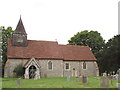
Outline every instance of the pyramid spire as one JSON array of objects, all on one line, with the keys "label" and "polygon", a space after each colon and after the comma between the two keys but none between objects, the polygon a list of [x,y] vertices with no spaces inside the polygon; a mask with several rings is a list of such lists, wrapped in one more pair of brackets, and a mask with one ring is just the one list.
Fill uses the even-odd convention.
[{"label": "pyramid spire", "polygon": [[21,17],[21,16],[20,14],[20,18],[15,31],[13,32],[16,34],[23,34],[27,35],[27,34],[24,27]]},{"label": "pyramid spire", "polygon": [[14,31],[12,39],[12,44],[13,46],[17,46],[26,47],[28,44],[27,39],[27,35],[22,21],[21,16],[20,17],[20,18],[15,31]]}]

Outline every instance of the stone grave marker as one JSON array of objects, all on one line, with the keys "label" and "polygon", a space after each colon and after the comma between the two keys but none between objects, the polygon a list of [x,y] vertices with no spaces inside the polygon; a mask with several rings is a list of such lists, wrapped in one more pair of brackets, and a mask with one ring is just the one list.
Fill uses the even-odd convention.
[{"label": "stone grave marker", "polygon": [[118,80],[119,74],[116,74],[116,78],[115,76],[116,80]]},{"label": "stone grave marker", "polygon": [[112,86],[113,84],[113,76],[111,75],[112,76],[108,77],[111,83]]},{"label": "stone grave marker", "polygon": [[119,88],[120,90],[120,69],[116,72],[118,72],[118,78],[117,76],[118,79],[118,83],[116,83],[117,88]]},{"label": "stone grave marker", "polygon": [[118,71],[118,79],[120,82],[120,68]]},{"label": "stone grave marker", "polygon": [[21,78],[18,78],[17,83],[18,88],[21,88]]},{"label": "stone grave marker", "polygon": [[88,80],[87,76],[82,76],[82,81],[83,83],[87,83],[88,81]]},{"label": "stone grave marker", "polygon": [[47,74],[45,72],[44,77],[45,78],[47,78]]},{"label": "stone grave marker", "polygon": [[67,76],[67,81],[70,81],[70,76]]},{"label": "stone grave marker", "polygon": [[103,73],[103,76],[107,76],[107,74],[105,73]]},{"label": "stone grave marker", "polygon": [[104,76],[102,77],[101,78],[100,83],[100,87],[103,88],[108,88],[109,86],[109,81],[108,77]]}]

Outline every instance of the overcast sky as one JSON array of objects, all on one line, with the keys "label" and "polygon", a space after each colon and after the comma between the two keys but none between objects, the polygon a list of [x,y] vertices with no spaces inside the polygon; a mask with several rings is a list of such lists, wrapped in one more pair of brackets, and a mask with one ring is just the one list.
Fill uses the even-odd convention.
[{"label": "overcast sky", "polygon": [[0,0],[0,26],[4,26],[6,27],[10,26],[14,28],[12,29],[15,29],[20,17],[20,13],[21,14],[22,20],[25,27],[26,31],[28,35],[28,39],[35,40],[40,40],[55,41],[57,38],[58,43],[63,44],[67,44],[69,39],[78,32],[85,30],[97,30],[105,40],[107,40],[118,34],[118,1],[120,0]]}]

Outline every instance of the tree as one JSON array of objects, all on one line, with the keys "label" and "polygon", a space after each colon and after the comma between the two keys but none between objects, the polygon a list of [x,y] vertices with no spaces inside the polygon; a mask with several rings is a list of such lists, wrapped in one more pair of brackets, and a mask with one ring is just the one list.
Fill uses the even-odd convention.
[{"label": "tree", "polygon": [[105,67],[103,67],[105,71],[106,69],[107,73],[110,73],[114,71],[117,72],[117,71],[120,67],[120,35],[117,35],[113,37],[114,38],[109,39],[104,48],[103,53],[102,51],[103,55],[102,59],[103,61],[103,66]]},{"label": "tree", "polygon": [[96,55],[98,52],[99,51],[102,49],[103,49],[103,47],[105,44],[105,42],[100,34],[101,33],[99,33],[96,31],[90,31],[90,32],[86,30],[84,31],[79,32],[75,35],[69,40],[68,39],[69,45],[80,45],[89,46],[92,50],[92,52]]},{"label": "tree", "polygon": [[89,31],[85,30],[85,31],[78,32],[77,34],[70,38],[72,39],[68,40],[70,46],[71,45],[78,45],[89,46],[97,59],[97,61],[99,68],[101,74],[101,70],[102,64],[101,66],[102,62],[101,64],[102,60],[101,56],[102,58],[102,53],[101,53],[103,50],[103,48],[105,44],[105,39],[104,41],[101,35],[99,35],[101,34],[96,31]]},{"label": "tree", "polygon": [[2,51],[2,55],[1,53],[2,57],[2,61],[1,59],[2,63],[2,67],[3,71],[2,69],[3,73],[1,74],[4,74],[4,67],[7,60],[7,46],[8,38],[11,38],[12,37],[12,33],[13,31],[11,27],[7,27],[7,29],[4,28],[4,26],[1,26],[0,29],[0,31],[2,35],[0,36],[2,36],[0,40],[0,42],[1,46],[2,46],[0,50]]}]

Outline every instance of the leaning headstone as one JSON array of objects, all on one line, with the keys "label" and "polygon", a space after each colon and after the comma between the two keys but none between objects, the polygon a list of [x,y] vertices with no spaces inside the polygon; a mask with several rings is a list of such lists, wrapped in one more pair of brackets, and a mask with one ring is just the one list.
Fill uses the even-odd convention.
[{"label": "leaning headstone", "polygon": [[70,81],[70,76],[67,76],[67,81]]},{"label": "leaning headstone", "polygon": [[106,76],[102,76],[104,77],[101,77],[100,83],[100,87],[103,88],[108,88],[109,86],[109,80]]},{"label": "leaning headstone", "polygon": [[18,78],[17,83],[18,88],[21,88],[21,78]]},{"label": "leaning headstone", "polygon": [[82,76],[82,81],[83,83],[87,83],[88,81],[88,80],[87,76]]}]

